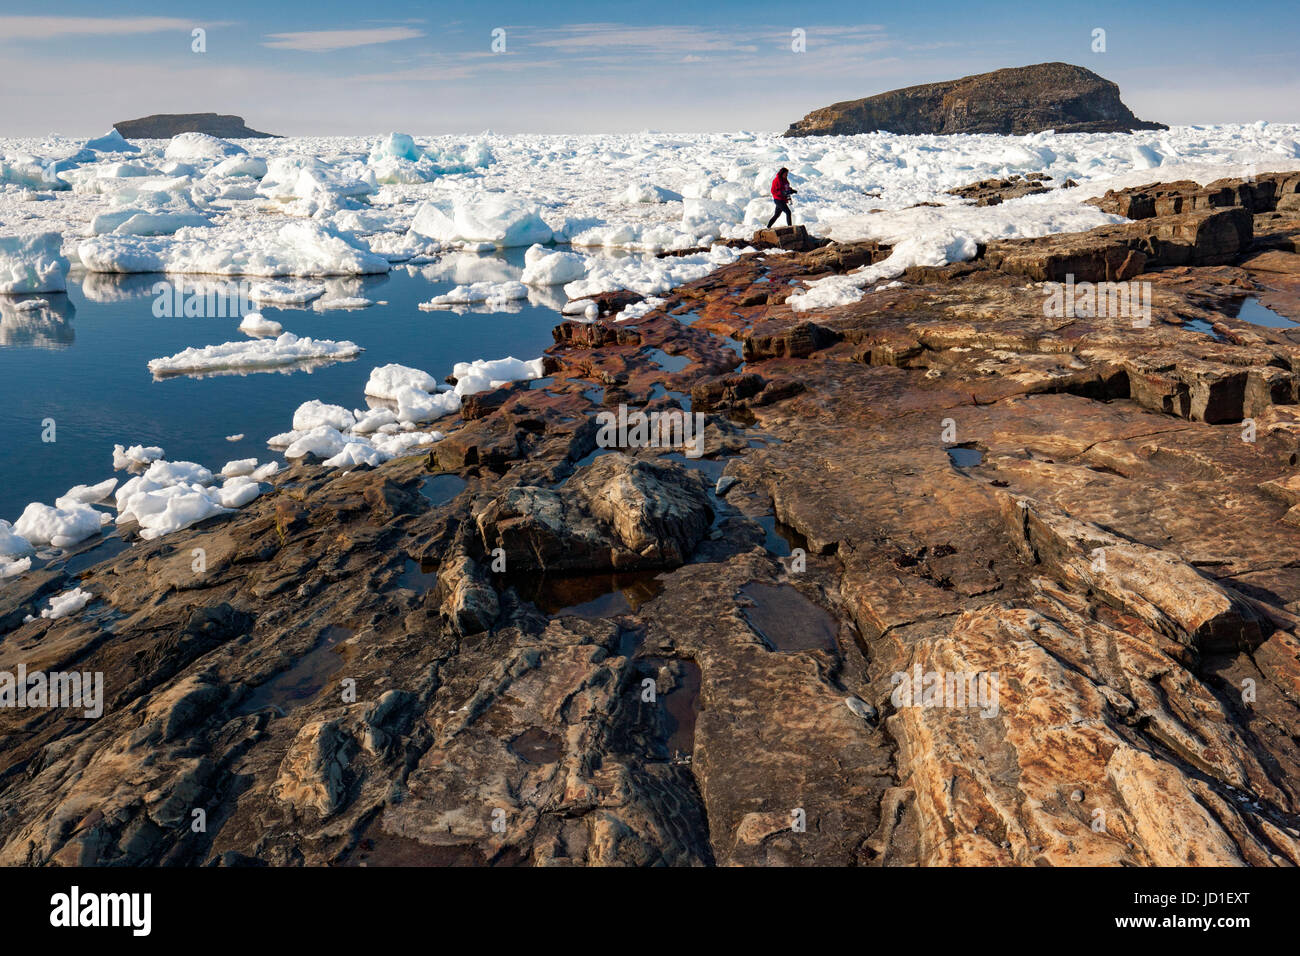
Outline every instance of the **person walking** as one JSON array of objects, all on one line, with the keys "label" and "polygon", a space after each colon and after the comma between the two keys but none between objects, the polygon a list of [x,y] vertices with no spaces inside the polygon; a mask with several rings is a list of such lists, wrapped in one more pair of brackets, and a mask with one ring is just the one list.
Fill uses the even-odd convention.
[{"label": "person walking", "polygon": [[792,226],[792,215],[789,203],[790,197],[797,193],[790,185],[788,180],[789,170],[783,166],[778,172],[771,185],[771,194],[775,204],[775,210],[767,225],[770,229],[783,212],[787,220],[787,226]]}]

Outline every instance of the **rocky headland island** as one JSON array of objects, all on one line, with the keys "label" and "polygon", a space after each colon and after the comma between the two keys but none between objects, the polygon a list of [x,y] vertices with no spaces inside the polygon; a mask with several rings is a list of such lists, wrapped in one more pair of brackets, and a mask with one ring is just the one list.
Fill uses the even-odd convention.
[{"label": "rocky headland island", "polygon": [[125,139],[168,139],[184,133],[199,133],[224,139],[239,139],[276,138],[276,134],[262,132],[248,127],[241,116],[212,113],[186,113],[182,114],[155,114],[140,118],[115,122],[112,127]]},{"label": "rocky headland island", "polygon": [[902,134],[934,134],[991,133],[1021,135],[1053,130],[1058,133],[1085,132],[1124,132],[1165,129],[1164,124],[1140,121],[1121,100],[1118,85],[1086,69],[1060,61],[1007,69],[891,91],[814,110],[788,128],[785,136],[848,135],[881,131]]},{"label": "rocky headland island", "polygon": [[[300,460],[246,509],[107,555],[86,549],[0,587],[0,667],[112,673],[99,720],[59,711],[0,710],[0,863],[19,864],[1295,865],[1300,863],[1300,567],[1294,553],[1300,506],[1300,173],[1260,173],[1252,178],[1128,188],[1092,200],[1129,221],[1084,232],[986,242],[968,262],[912,269],[854,303],[797,312],[786,302],[802,281],[839,275],[885,258],[890,248],[874,241],[830,243],[797,229],[760,233],[739,260],[671,291],[665,303],[631,322],[608,320],[635,295],[598,297],[595,321],[557,324],[543,378],[472,395],[429,452],[343,473]],[[618,406],[704,416],[700,455],[678,448],[600,447],[598,414]],[[1105,109],[998,120],[997,129],[1133,124],[1104,80]],[[104,599],[100,611],[52,620],[35,617],[44,600],[79,583]],[[1143,309],[1099,309],[1096,283],[1142,287]],[[979,183],[971,203],[1026,186],[1010,180]],[[884,120],[865,105],[843,121],[879,129]],[[844,132],[835,118],[809,119],[799,132]],[[951,675],[975,675],[965,701],[953,701]]]}]

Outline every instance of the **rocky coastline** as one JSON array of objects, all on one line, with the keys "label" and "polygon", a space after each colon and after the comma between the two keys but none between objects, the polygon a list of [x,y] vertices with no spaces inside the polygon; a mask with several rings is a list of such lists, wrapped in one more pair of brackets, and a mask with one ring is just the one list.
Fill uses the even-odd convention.
[{"label": "rocky coastline", "polygon": [[[970,262],[910,270],[850,305],[795,313],[786,302],[799,285],[885,259],[879,242],[823,243],[796,229],[759,233],[755,252],[669,294],[665,305],[634,321],[562,322],[541,379],[471,396],[431,452],[345,473],[298,462],[247,508],[155,541],[88,549],[0,586],[0,669],[100,671],[107,675],[104,715],[0,709],[0,863],[12,865],[1300,865],[1300,559],[1300,336],[1246,320],[1248,306],[1300,324],[1300,173],[1264,173],[1247,180],[1161,184],[1097,196],[1097,206],[1132,220],[1082,233],[987,243]],[[600,414],[619,408],[703,419],[700,447],[602,447]],[[42,600],[79,583],[97,597],[79,616],[28,620]],[[1148,308],[1117,314],[1080,292],[1099,283],[1139,286]],[[1045,188],[1032,182],[976,184],[969,201]],[[944,675],[969,675],[972,700],[942,693]]]}]

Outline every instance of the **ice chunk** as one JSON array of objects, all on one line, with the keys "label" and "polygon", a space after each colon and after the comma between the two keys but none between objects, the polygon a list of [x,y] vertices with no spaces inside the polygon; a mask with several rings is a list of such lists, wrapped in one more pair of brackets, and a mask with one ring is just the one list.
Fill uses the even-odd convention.
[{"label": "ice chunk", "polygon": [[257,337],[277,336],[283,331],[280,323],[266,318],[259,312],[249,312],[243,316],[239,325],[239,329],[249,335]]},{"label": "ice chunk", "polygon": [[73,487],[63,496],[57,499],[55,503],[56,508],[68,508],[76,504],[92,504],[101,502],[111,494],[118,483],[118,478],[111,478],[94,485],[78,485]]},{"label": "ice chunk", "polygon": [[302,305],[325,294],[326,286],[316,284],[300,284],[277,282],[252,283],[248,295],[249,299],[255,302],[281,306]]},{"label": "ice chunk", "polygon": [[433,394],[411,386],[402,386],[395,389],[391,398],[397,405],[397,419],[402,422],[415,423],[434,420],[458,410],[460,406],[460,395],[453,391]]},{"label": "ice chunk", "polygon": [[194,462],[158,460],[152,463],[143,475],[144,480],[163,485],[190,483],[201,485],[211,484],[213,480],[212,471]]},{"label": "ice chunk", "polygon": [[61,255],[62,237],[58,232],[41,232],[12,236],[0,236],[0,294],[22,294],[66,291],[66,278],[70,262]]},{"label": "ice chunk", "polygon": [[99,532],[103,523],[100,512],[87,505],[73,502],[67,507],[53,507],[37,502],[29,504],[13,527],[13,532],[35,545],[49,545],[59,548],[69,547]]},{"label": "ice chunk", "polygon": [[93,597],[92,593],[85,590],[79,586],[51,597],[47,607],[41,611],[41,617],[46,619],[55,620],[76,612],[85,607]]},{"label": "ice chunk", "polygon": [[360,465],[376,466],[392,457],[382,453],[368,443],[359,441],[351,441],[346,444],[341,451],[323,462],[326,467],[353,467]]},{"label": "ice chunk", "polygon": [[410,387],[427,392],[437,391],[439,384],[435,378],[425,371],[394,363],[373,368],[364,390],[366,395],[386,399],[394,399],[396,390],[403,387]]},{"label": "ice chunk", "polygon": [[327,425],[340,431],[345,431],[355,424],[355,416],[347,409],[337,405],[323,403],[319,400],[310,400],[300,405],[294,413],[292,426],[295,431],[308,431],[322,425]]},{"label": "ice chunk", "polygon": [[418,305],[421,310],[431,311],[458,305],[476,305],[495,306],[528,298],[528,288],[520,282],[510,282],[498,283],[484,282],[457,286],[447,292]]},{"label": "ice chunk", "polygon": [[515,247],[548,242],[552,237],[552,231],[541,218],[538,206],[508,197],[490,195],[471,199],[458,196],[451,204],[446,201],[427,201],[420,206],[410,227],[412,233],[447,242],[490,243],[499,247]]},{"label": "ice chunk", "polygon": [[250,476],[255,480],[262,481],[272,477],[280,471],[280,463],[272,461],[261,466],[254,470]]},{"label": "ice chunk", "polygon": [[113,454],[113,466],[115,470],[124,470],[137,467],[142,467],[162,458],[165,452],[161,447],[134,445],[127,448],[119,444],[115,444]]},{"label": "ice chunk", "polygon": [[260,158],[247,155],[237,155],[224,160],[216,165],[208,174],[209,177],[248,177],[260,179],[268,173],[268,165],[266,161]]},{"label": "ice chunk", "polygon": [[233,460],[226,463],[221,470],[220,475],[226,478],[246,476],[250,476],[257,468],[258,458],[250,458],[246,459]]},{"label": "ice chunk", "polygon": [[7,521],[0,519],[0,559],[12,559],[27,556],[34,553],[34,549],[31,543],[24,537],[13,530],[13,525]]},{"label": "ice chunk", "polygon": [[171,235],[183,228],[202,228],[212,225],[207,217],[197,212],[150,211],[133,208],[126,208],[99,214],[92,220],[90,229],[93,235],[111,234],[116,235],[159,236]]},{"label": "ice chunk", "polygon": [[580,254],[558,251],[548,252],[543,246],[535,245],[529,248],[525,255],[526,265],[520,280],[526,285],[535,286],[547,286],[562,285],[585,277],[587,272],[586,258]]},{"label": "ice chunk", "polygon": [[222,369],[227,370],[270,368],[306,361],[334,361],[356,357],[363,350],[353,342],[302,337],[286,332],[273,339],[231,342],[201,347],[190,347],[172,356],[149,360],[148,367],[155,376]]},{"label": "ice chunk", "polygon": [[416,145],[414,140],[410,135],[396,132],[390,134],[371,151],[371,161],[383,158],[396,158],[415,161],[422,157],[423,153]]},{"label": "ice chunk", "polygon": [[220,505],[225,508],[236,509],[244,506],[259,496],[261,491],[258,481],[250,477],[244,476],[234,476],[227,479],[219,489],[218,498]]},{"label": "ice chunk", "polygon": [[198,132],[186,132],[174,136],[166,148],[165,158],[175,160],[188,160],[223,159],[228,157],[246,154],[246,150],[237,145],[210,135]]},{"label": "ice chunk", "polygon": [[310,454],[322,459],[330,458],[342,451],[347,442],[339,430],[327,425],[320,425],[305,432],[285,449],[285,458],[300,458]]},{"label": "ice chunk", "polygon": [[98,153],[140,153],[139,147],[127,141],[116,128],[112,128],[108,133],[103,136],[87,141],[84,145],[83,149]]},{"label": "ice chunk", "polygon": [[351,296],[341,296],[321,299],[315,303],[314,308],[321,311],[344,310],[367,308],[374,305],[373,301],[363,297]]},{"label": "ice chunk", "polygon": [[527,361],[509,357],[495,360],[475,360],[471,362],[461,362],[454,365],[452,375],[456,378],[455,393],[462,396],[497,387],[511,381],[540,378],[543,374],[544,360],[540,358]]},{"label": "ice chunk", "polygon": [[682,194],[664,188],[648,184],[634,184],[628,186],[624,194],[625,201],[632,203],[656,204],[683,200]]},{"label": "ice chunk", "polygon": [[152,491],[142,491],[130,497],[127,508],[119,515],[119,522],[127,515],[134,516],[140,527],[140,536],[146,540],[152,540],[231,510],[222,506],[216,496],[204,489],[182,485],[175,485]]}]

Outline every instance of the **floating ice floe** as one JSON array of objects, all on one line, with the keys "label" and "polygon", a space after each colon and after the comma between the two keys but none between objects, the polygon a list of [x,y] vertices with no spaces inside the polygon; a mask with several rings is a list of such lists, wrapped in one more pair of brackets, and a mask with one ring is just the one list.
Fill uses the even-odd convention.
[{"label": "floating ice floe", "polygon": [[552,237],[552,230],[542,219],[537,205],[506,196],[491,195],[475,198],[458,197],[453,200],[426,201],[417,210],[410,228],[413,233],[440,241],[464,243],[489,243],[498,247],[516,247],[548,242]]},{"label": "floating ice floe", "polygon": [[533,245],[525,252],[525,266],[520,280],[523,284],[531,286],[549,286],[562,285],[584,278],[587,274],[587,257],[576,253],[560,251],[552,251],[541,245]]},{"label": "floating ice floe", "polygon": [[244,315],[239,324],[239,329],[249,335],[257,337],[277,336],[282,333],[282,325],[278,322],[266,318],[259,312],[249,312]]},{"label": "floating ice floe", "polygon": [[273,231],[227,227],[218,231],[182,229],[173,237],[103,235],[81,242],[76,251],[81,262],[91,272],[160,272],[258,276],[263,277],[379,274],[389,271],[388,260],[357,247],[313,222],[291,222]]},{"label": "floating ice floe", "polygon": [[417,307],[426,311],[443,309],[458,305],[475,305],[496,306],[528,298],[528,288],[521,282],[506,282],[502,283],[482,282],[468,285],[458,285],[446,293],[435,296],[427,302],[421,303]]},{"label": "floating ice floe", "polygon": [[174,355],[150,360],[147,367],[156,376],[217,370],[251,370],[271,368],[303,362],[337,361],[356,357],[363,349],[354,342],[300,337],[285,331],[274,339],[230,342],[202,347],[190,347]]},{"label": "floating ice floe", "polygon": [[41,617],[46,619],[55,620],[77,612],[86,606],[94,596],[79,586],[51,597],[47,606],[41,612]]},{"label": "floating ice floe", "polygon": [[251,301],[271,305],[284,306],[303,305],[325,294],[327,286],[316,284],[300,284],[277,282],[261,282],[252,284],[248,292],[248,297]]},{"label": "floating ice floe", "polygon": [[115,443],[113,453],[113,470],[124,470],[142,468],[163,457],[165,451],[160,447],[135,445],[128,447]]},{"label": "floating ice floe", "polygon": [[372,300],[357,296],[339,296],[337,297],[319,299],[314,303],[313,308],[319,311],[346,310],[365,309],[375,304]]},{"label": "floating ice floe", "polygon": [[39,232],[13,236],[0,236],[0,294],[24,294],[66,291],[66,278],[70,263],[61,253],[62,237],[58,232]]}]

